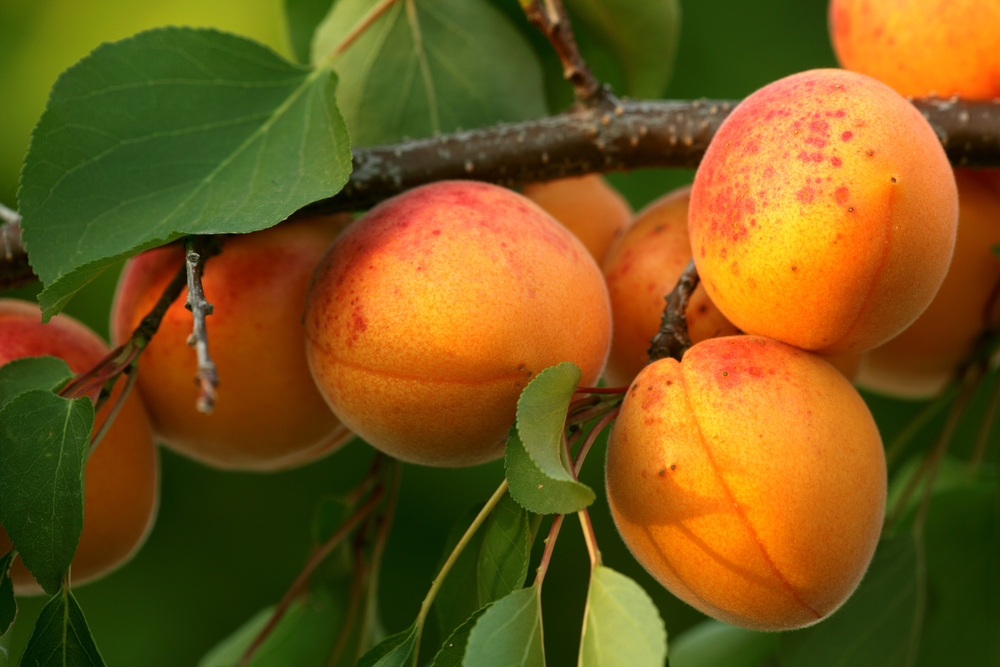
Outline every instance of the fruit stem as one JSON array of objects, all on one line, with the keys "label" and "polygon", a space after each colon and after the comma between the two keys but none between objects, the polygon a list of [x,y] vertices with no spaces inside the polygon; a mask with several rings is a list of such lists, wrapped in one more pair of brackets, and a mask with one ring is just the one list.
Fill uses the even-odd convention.
[{"label": "fruit stem", "polygon": [[578,387],[575,393],[598,394],[624,394],[629,390],[629,386],[623,386],[621,387]]},{"label": "fruit stem", "polygon": [[995,378],[985,416],[981,425],[970,463],[971,470],[973,473],[977,472],[985,456],[989,442],[989,438],[997,412],[1000,411],[1000,373]]},{"label": "fruit stem", "polygon": [[138,371],[137,364],[133,361],[132,365],[124,371],[128,376],[121,391],[115,401],[99,429],[93,436],[91,440],[88,452],[88,457],[92,455],[110,428],[125,402],[137,380]]},{"label": "fruit stem", "polygon": [[600,552],[597,546],[596,537],[589,515],[585,507],[577,513],[587,548],[592,571],[601,561],[601,557]]},{"label": "fruit stem", "polygon": [[648,352],[650,362],[669,357],[680,361],[685,353],[692,345],[688,330],[686,311],[690,299],[700,280],[693,258],[692,258],[679,278],[677,284],[665,298],[666,302],[662,316],[660,329],[651,340]]},{"label": "fruit stem", "polygon": [[345,611],[343,624],[338,634],[337,640],[327,662],[327,667],[335,667],[347,646],[361,600],[367,573],[367,567],[364,561],[364,541],[361,534],[365,531],[360,531],[354,545],[354,571],[353,571],[348,605]]},{"label": "fruit stem", "polygon": [[507,480],[505,477],[494,493],[477,515],[454,548],[433,582],[420,608],[415,624],[415,637],[413,663],[413,667],[418,667],[418,659],[420,643],[424,623],[434,600],[448,573],[477,530],[506,493],[508,488]]},{"label": "fruit stem", "polygon": [[554,516],[548,537],[544,540],[545,546],[538,568],[536,570],[536,576],[532,585],[540,588],[542,584],[552,556],[553,549],[561,528],[565,515],[561,514]]},{"label": "fruit stem", "polygon": [[394,4],[399,0],[382,0],[374,6],[355,24],[344,38],[328,53],[324,56],[320,62],[320,66],[328,66],[338,57],[380,17],[390,6]]},{"label": "fruit stem", "polygon": [[591,447],[603,429],[618,416],[621,407],[617,407],[604,416],[591,430],[579,451],[574,462],[573,473],[574,480],[576,480],[581,469],[584,461]]}]

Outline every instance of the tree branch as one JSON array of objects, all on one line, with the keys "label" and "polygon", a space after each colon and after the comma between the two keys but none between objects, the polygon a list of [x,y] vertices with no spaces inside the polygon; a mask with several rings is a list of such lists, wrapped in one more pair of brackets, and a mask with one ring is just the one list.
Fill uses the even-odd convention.
[{"label": "tree branch", "polygon": [[[353,174],[340,194],[304,207],[294,217],[367,209],[381,201],[419,185],[446,179],[472,179],[510,186],[594,172],[607,172],[658,167],[696,167],[716,130],[738,101],[616,101],[612,98],[601,100],[596,106],[515,124],[505,124],[383,146],[353,149]],[[1000,167],[1000,100],[966,101],[931,98],[914,100],[915,105],[931,123],[954,166]],[[4,231],[11,254],[0,255],[0,290],[33,280],[16,232]]]},{"label": "tree branch", "polygon": [[213,411],[219,379],[216,367],[209,353],[205,317],[213,313],[213,306],[206,301],[201,280],[205,260],[221,251],[221,237],[192,236],[185,239],[187,287],[188,295],[185,306],[193,315],[193,331],[188,340],[188,345],[195,348],[198,366],[197,379],[201,392],[196,404],[199,412],[209,414]]},{"label": "tree branch", "polygon": [[564,77],[574,87],[575,101],[579,106],[590,106],[599,100],[601,93],[606,91],[594,76],[579,52],[569,20],[561,0],[520,0],[521,5],[529,21],[541,30],[549,40],[554,50],[562,62]]}]

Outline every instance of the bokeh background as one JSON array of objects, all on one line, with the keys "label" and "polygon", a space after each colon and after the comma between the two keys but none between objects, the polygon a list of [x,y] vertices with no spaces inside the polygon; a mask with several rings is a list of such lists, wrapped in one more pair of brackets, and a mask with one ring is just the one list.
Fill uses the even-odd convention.
[{"label": "bokeh background", "polygon": [[[143,550],[122,570],[75,591],[109,666],[173,667],[190,665],[262,607],[275,603],[304,562],[313,507],[325,495],[347,490],[365,472],[372,453],[366,444],[356,442],[329,458],[296,471],[267,475],[218,472],[162,451],[162,497],[157,522]],[[101,42],[120,39],[144,29],[165,25],[213,26],[254,38],[289,56],[281,0],[163,0],[153,3],[124,0],[0,0],[0,203],[15,205],[18,172],[34,125],[57,75]],[[826,0],[682,0],[683,22],[676,68],[664,97],[737,99],[780,77],[805,69],[836,66],[827,35]],[[384,623],[391,633],[409,626],[431,581],[448,529],[467,507],[486,498],[504,476],[500,462],[468,470],[437,470],[406,466],[400,506],[386,556],[381,595]],[[575,665],[589,565],[577,522],[571,520],[563,529],[544,591],[545,630],[551,665]],[[638,567],[618,537],[601,493],[591,513],[606,564],[638,580],[655,597],[672,638],[704,617],[674,599]],[[690,170],[648,170],[609,177],[637,208],[694,177]],[[72,301],[67,310],[106,337],[108,311],[117,272],[109,271]],[[886,440],[922,405],[872,399]],[[15,656],[25,643],[44,600],[22,598],[15,633]],[[582,42],[598,75],[614,84],[622,80],[611,58],[583,37]],[[602,445],[589,458],[583,479],[597,489],[603,488]],[[21,298],[33,298],[36,287],[17,291]]]}]

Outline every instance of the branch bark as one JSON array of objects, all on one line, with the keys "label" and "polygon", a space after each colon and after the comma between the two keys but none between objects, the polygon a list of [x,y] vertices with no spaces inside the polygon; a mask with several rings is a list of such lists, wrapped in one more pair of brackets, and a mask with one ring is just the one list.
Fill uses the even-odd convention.
[{"label": "branch bark", "polygon": [[[659,101],[619,101],[607,95],[594,106],[521,123],[505,124],[382,146],[353,149],[353,172],[346,187],[337,196],[314,203],[298,211],[294,217],[367,209],[381,201],[419,185],[446,179],[471,179],[511,186],[594,172],[608,172],[657,167],[695,168],[722,121],[738,102],[733,100]],[[913,101],[934,129],[955,166],[1000,167],[1000,99],[974,102],[955,99],[922,98]],[[15,223],[7,222],[3,224],[4,253],[0,254],[0,290],[33,280]]]}]

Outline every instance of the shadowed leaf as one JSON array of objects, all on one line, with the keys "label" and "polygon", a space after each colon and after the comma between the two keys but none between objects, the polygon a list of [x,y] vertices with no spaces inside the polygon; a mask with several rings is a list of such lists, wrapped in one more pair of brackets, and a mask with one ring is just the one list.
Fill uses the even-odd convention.
[{"label": "shadowed leaf", "polygon": [[104,667],[105,664],[93,639],[81,609],[71,592],[63,589],[48,601],[38,617],[33,632],[21,657],[21,665],[35,667]]},{"label": "shadowed leaf", "polygon": [[13,360],[0,367],[0,410],[8,402],[19,394],[26,391],[38,389],[52,391],[57,389],[73,376],[66,362],[56,357],[48,356],[41,357],[27,357]]}]

